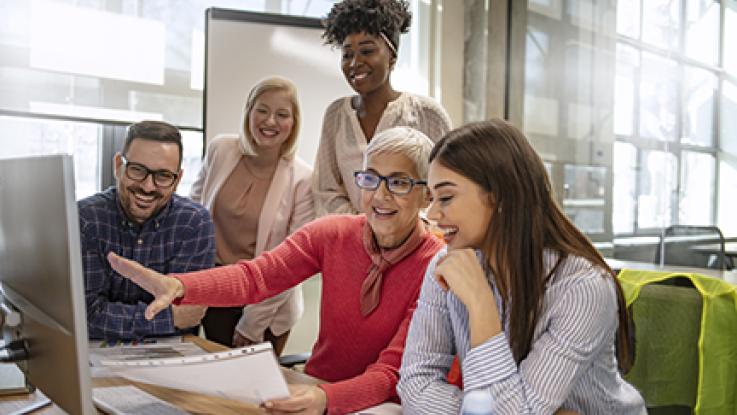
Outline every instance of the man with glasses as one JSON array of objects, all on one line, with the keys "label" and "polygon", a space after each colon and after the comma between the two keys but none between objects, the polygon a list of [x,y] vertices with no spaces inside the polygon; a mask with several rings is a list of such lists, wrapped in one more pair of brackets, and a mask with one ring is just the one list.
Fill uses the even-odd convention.
[{"label": "man with glasses", "polygon": [[180,334],[190,331],[199,324],[206,307],[188,305],[172,306],[149,321],[144,318],[144,309],[153,300],[152,296],[111,269],[105,257],[110,251],[132,258],[164,274],[189,272],[213,267],[215,249],[214,228],[208,212],[203,206],[173,194],[181,178],[182,146],[181,135],[176,128],[166,123],[154,121],[143,121],[129,127],[122,151],[113,157],[116,185],[79,202],[79,209],[89,337],[94,339],[119,340],[134,340],[150,337]]}]

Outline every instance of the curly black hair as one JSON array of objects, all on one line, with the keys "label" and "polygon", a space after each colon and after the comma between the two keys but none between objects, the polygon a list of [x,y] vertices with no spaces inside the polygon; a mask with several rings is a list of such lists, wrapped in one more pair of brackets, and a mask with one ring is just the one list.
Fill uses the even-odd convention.
[{"label": "curly black hair", "polygon": [[330,44],[336,47],[340,47],[347,36],[356,33],[365,32],[378,37],[381,32],[391,41],[395,49],[398,49],[400,35],[407,32],[411,23],[411,14],[408,1],[403,0],[345,0],[334,5],[328,15],[322,22],[325,30],[322,36],[326,44]]}]

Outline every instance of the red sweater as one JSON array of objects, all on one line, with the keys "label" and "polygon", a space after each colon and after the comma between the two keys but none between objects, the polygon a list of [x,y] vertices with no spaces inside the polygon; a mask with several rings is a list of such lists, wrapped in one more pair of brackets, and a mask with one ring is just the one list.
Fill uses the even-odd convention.
[{"label": "red sweater", "polygon": [[177,276],[186,287],[182,304],[204,304],[212,306],[236,306],[259,302],[298,284],[316,273],[322,272],[322,293],[320,314],[319,335],[305,369],[306,373],[331,383],[321,385],[327,396],[328,413],[346,413],[363,409],[390,400],[398,400],[395,388],[409,324],[428,263],[442,246],[442,242],[427,232],[418,249],[384,272],[380,303],[370,315],[363,317],[360,312],[360,289],[372,263],[362,244],[362,230],[367,218],[362,215],[330,215],[314,221],[301,228],[272,250],[250,261],[241,261],[236,264]]}]

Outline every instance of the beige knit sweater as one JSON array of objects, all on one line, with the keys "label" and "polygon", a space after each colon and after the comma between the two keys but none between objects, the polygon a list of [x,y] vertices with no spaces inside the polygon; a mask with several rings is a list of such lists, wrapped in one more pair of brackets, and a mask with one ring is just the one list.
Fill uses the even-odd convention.
[{"label": "beige knit sweater", "polygon": [[[315,212],[318,217],[333,213],[358,213],[360,209],[359,201],[360,191],[354,184],[353,173],[362,168],[363,154],[369,140],[363,134],[356,112],[351,106],[351,97],[343,97],[333,102],[327,109],[323,121],[321,138],[315,162],[312,185],[315,202]],[[398,98],[388,104],[377,126],[375,134],[395,126],[409,126],[422,132],[435,142],[451,129],[450,119],[445,110],[432,99],[404,92]]]}]

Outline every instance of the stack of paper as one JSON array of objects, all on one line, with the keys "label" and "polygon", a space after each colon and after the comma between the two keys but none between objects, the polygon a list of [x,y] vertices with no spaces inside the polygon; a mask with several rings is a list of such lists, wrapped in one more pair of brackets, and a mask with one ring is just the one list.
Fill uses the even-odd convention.
[{"label": "stack of paper", "polygon": [[269,342],[256,345],[217,353],[157,359],[129,360],[103,360],[99,362],[117,375],[134,381],[243,401],[254,404],[259,404],[267,400],[286,398],[290,394]]}]

